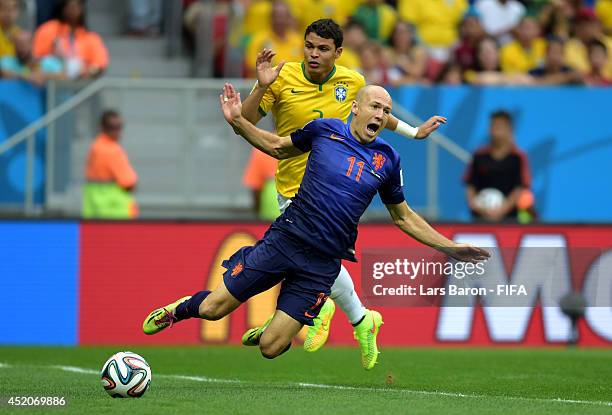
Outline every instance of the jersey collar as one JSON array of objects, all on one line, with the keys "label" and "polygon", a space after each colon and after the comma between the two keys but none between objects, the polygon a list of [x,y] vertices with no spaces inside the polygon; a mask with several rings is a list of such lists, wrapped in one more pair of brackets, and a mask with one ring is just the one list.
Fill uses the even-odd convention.
[{"label": "jersey collar", "polygon": [[334,65],[333,69],[323,81],[319,83],[310,79],[305,70],[305,65],[303,61],[301,64],[302,72],[306,80],[310,82],[319,86],[319,91],[322,91],[322,86],[334,76],[336,72],[336,66]]},{"label": "jersey collar", "polygon": [[347,136],[356,142],[360,145],[366,147],[370,147],[375,145],[375,144],[378,140],[380,135],[377,136],[372,142],[368,143],[362,143],[358,138],[353,135],[350,128],[352,122],[352,118],[349,122],[345,123],[345,132]]}]

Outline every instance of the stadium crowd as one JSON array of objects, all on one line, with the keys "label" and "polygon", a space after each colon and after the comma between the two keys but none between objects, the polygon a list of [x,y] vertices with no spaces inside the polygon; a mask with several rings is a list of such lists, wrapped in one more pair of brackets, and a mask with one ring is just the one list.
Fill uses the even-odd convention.
[{"label": "stadium crowd", "polygon": [[[267,46],[277,52],[277,61],[301,61],[303,30],[311,22],[322,17],[333,18],[345,28],[344,50],[338,63],[363,73],[369,83],[394,86],[407,84],[542,85],[582,84],[603,86],[612,84],[612,0],[388,0],[309,0],[307,6],[297,0],[215,0],[212,9],[216,76],[222,76],[227,46],[242,51],[244,58],[244,76],[253,77],[255,57],[258,51]],[[31,35],[16,25],[20,8],[20,0],[0,0],[0,76],[7,78],[24,78],[40,84],[50,78],[91,78],[102,74],[109,64],[108,53],[100,36],[86,28],[86,3],[82,0],[45,1],[46,6],[55,5],[53,14],[46,7],[39,10],[38,27]],[[162,28],[161,2],[157,0],[130,0],[127,4],[127,35],[157,36]],[[205,13],[204,3],[196,0],[183,0],[185,36],[193,39],[199,14]]]},{"label": "stadium crowd", "polygon": [[85,3],[81,0],[69,0],[58,3],[54,14],[40,24],[32,34],[17,25],[22,4],[17,0],[0,0],[0,75],[4,78],[17,79],[25,79],[40,85],[49,79],[86,79],[96,77],[103,73],[109,63],[108,53],[100,36],[86,28]]},{"label": "stadium crowd", "polygon": [[246,75],[252,75],[253,53],[265,46],[277,51],[277,59],[290,61],[300,59],[302,29],[312,20],[320,16],[333,18],[343,25],[345,32],[344,51],[339,63],[362,72],[369,82],[383,85],[426,84],[434,83],[488,85],[555,85],[570,84],[611,85],[612,78],[612,0],[583,1],[579,0],[403,0],[385,2],[381,0],[355,0],[351,1],[315,0],[307,7],[295,0],[254,0],[246,2],[241,37],[246,54]]}]

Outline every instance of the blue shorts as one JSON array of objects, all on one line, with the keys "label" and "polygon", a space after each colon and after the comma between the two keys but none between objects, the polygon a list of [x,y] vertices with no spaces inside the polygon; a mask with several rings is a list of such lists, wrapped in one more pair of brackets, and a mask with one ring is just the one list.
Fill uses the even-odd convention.
[{"label": "blue shorts", "polygon": [[327,256],[300,241],[294,237],[277,229],[269,229],[261,240],[253,246],[243,247],[222,264],[227,270],[223,275],[225,286],[236,299],[243,302],[256,295],[265,291],[282,282],[276,308],[284,312],[302,324],[313,325],[313,320],[317,315],[331,291],[331,287],[340,271],[341,260]]}]

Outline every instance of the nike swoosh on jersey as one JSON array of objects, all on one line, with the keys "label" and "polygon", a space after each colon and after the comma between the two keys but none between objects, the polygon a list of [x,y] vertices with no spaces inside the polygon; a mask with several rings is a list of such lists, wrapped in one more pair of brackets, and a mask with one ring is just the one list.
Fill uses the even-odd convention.
[{"label": "nike swoosh on jersey", "polygon": [[329,138],[333,140],[339,141],[343,141],[346,140],[342,137],[340,137],[336,135],[333,133],[332,133]]},{"label": "nike swoosh on jersey", "polygon": [[291,93],[295,94],[305,92],[300,90],[295,90],[293,87],[291,90]]}]

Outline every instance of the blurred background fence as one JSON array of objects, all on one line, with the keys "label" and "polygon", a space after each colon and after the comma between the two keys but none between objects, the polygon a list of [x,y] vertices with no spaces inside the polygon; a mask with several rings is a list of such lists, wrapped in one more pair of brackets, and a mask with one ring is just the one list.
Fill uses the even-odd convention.
[{"label": "blurred background fence", "polygon": [[[52,81],[45,92],[17,81],[0,81],[0,136],[5,138],[0,144],[0,213],[79,217],[86,151],[98,129],[98,115],[103,108],[118,108],[127,120],[123,143],[141,180],[136,194],[143,218],[249,218],[250,201],[248,192],[242,185],[241,178],[251,147],[231,131],[218,110],[218,95],[224,81],[211,79],[149,79],[103,78],[91,84]],[[402,156],[408,202],[429,218],[448,221],[463,221],[469,218],[461,179],[472,152],[486,141],[489,114],[499,108],[507,108],[514,114],[517,143],[528,154],[533,178],[533,188],[541,220],[553,222],[612,222],[612,192],[608,191],[609,162],[612,158],[612,139],[608,122],[610,115],[610,92],[604,88],[555,87],[541,88],[498,87],[494,88],[410,86],[393,89],[394,111],[401,117],[415,124],[435,113],[449,117],[449,123],[428,141],[407,140],[387,131],[383,134],[398,150]],[[377,199],[366,215],[366,220],[386,217],[387,212]],[[252,86],[252,81],[239,79],[232,81],[245,96]],[[271,130],[271,120],[268,116],[259,126]],[[586,129],[577,120],[592,120]]]}]

